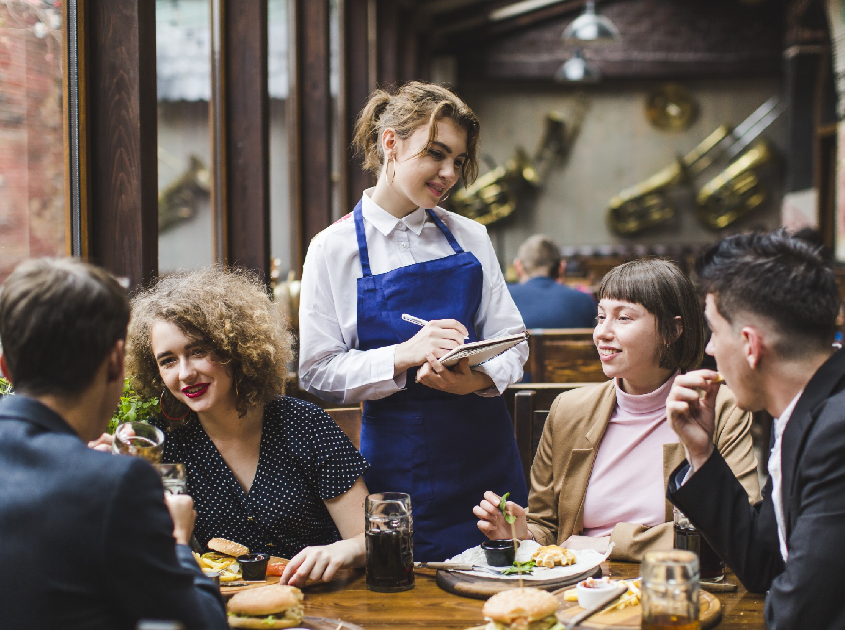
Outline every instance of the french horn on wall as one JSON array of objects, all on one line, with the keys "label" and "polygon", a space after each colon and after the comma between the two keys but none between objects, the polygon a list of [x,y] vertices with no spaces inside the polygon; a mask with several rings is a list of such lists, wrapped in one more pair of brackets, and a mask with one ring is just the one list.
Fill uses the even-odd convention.
[{"label": "french horn on wall", "polygon": [[696,189],[697,183],[707,178],[707,172],[719,171],[697,190],[696,198],[696,215],[703,225],[712,229],[722,229],[761,205],[769,196],[756,170],[775,159],[775,153],[769,144],[758,136],[781,114],[784,108],[774,96],[734,129],[726,125],[720,126],[688,154],[641,183],[622,191],[609,202],[607,217],[609,228],[619,235],[632,235],[673,220],[677,213],[668,194],[671,188],[682,186]]}]

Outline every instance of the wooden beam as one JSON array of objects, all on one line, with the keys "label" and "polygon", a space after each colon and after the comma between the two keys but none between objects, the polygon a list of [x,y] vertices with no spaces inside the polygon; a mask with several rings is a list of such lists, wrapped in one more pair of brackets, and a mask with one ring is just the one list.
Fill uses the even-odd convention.
[{"label": "wooden beam", "polygon": [[131,288],[147,282],[158,273],[158,221],[156,58],[155,3],[147,0],[93,0],[88,5],[89,94],[90,98],[89,127],[91,198],[91,220],[89,234],[91,260],[118,276],[126,278]]},{"label": "wooden beam", "polygon": [[310,239],[331,223],[331,98],[329,84],[329,0],[290,0],[291,48],[291,87],[289,99],[289,128],[291,176],[291,204],[293,219],[292,269],[301,269]]},{"label": "wooden beam", "polygon": [[339,142],[341,153],[346,159],[341,160],[341,214],[351,211],[365,189],[372,186],[372,177],[362,169],[362,158],[353,155],[351,146],[354,124],[359,112],[364,106],[370,93],[375,87],[369,76],[368,50],[369,4],[368,0],[339,0],[339,14],[341,38],[340,59],[339,126]]},{"label": "wooden beam", "polygon": [[223,115],[225,122],[225,191],[226,207],[225,218],[226,241],[225,263],[242,266],[258,272],[267,283],[270,279],[270,219],[268,49],[268,23],[267,0],[224,0],[222,4],[222,67],[225,79],[222,86],[225,103]]},{"label": "wooden beam", "polygon": [[63,46],[63,95],[64,169],[66,228],[66,254],[89,260],[90,215],[89,142],[88,113],[89,101],[87,93],[88,82],[87,25],[87,0],[68,0],[62,4],[62,22],[65,26]]},{"label": "wooden beam", "polygon": [[382,87],[398,84],[401,63],[400,58],[401,51],[400,42],[400,37],[399,8],[394,0],[378,0],[377,31],[377,52],[378,84]]}]

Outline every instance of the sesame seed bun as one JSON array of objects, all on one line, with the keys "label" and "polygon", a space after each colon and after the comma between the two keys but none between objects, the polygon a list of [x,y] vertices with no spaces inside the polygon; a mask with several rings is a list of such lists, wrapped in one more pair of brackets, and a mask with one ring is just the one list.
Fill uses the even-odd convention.
[{"label": "sesame seed bun", "polygon": [[560,605],[557,598],[548,592],[535,588],[528,587],[499,592],[486,601],[481,612],[484,616],[496,622],[508,625],[519,619],[529,622],[540,620],[554,614]]},{"label": "sesame seed bun", "polygon": [[300,589],[293,586],[274,584],[238,592],[228,601],[227,608],[229,612],[254,616],[275,614],[302,604],[304,597]]},{"label": "sesame seed bun", "polygon": [[221,538],[214,538],[209,541],[207,545],[210,549],[223,554],[235,557],[242,555],[249,554],[249,550],[246,546]]},{"label": "sesame seed bun", "polygon": [[[302,620],[304,595],[297,587],[284,585],[270,585],[240,592],[234,595],[227,603],[228,619],[231,628],[258,629],[282,629],[298,626]],[[268,623],[267,616],[272,616],[276,618]]]}]

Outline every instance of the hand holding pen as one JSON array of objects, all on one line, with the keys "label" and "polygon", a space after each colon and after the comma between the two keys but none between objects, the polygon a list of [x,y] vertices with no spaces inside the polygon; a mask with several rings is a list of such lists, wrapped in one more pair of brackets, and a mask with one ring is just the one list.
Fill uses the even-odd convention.
[{"label": "hand holding pen", "polygon": [[457,320],[451,319],[445,319],[426,321],[403,313],[403,319],[422,327],[418,333],[403,343],[396,345],[394,355],[394,375],[398,375],[409,368],[419,366],[426,362],[427,355],[431,353],[438,359],[450,351],[464,343],[468,336],[468,332],[465,326]]}]

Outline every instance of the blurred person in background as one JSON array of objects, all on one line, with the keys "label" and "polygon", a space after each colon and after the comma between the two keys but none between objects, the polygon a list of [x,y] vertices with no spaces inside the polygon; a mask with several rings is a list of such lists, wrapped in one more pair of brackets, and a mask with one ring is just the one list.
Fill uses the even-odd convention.
[{"label": "blurred person in background", "polygon": [[0,555],[15,566],[0,576],[0,605],[4,628],[93,628],[132,629],[145,620],[172,621],[182,628],[228,628],[219,590],[199,569],[188,546],[196,517],[190,496],[166,496],[156,469],[141,458],[117,456],[87,448],[86,442],[103,434],[120,398],[124,383],[124,346],[130,310],[125,292],[109,273],[74,259],[30,260],[19,265],[0,288],[0,337],[3,341],[0,369],[15,387],[15,393],[0,400]]},{"label": "blurred person in background", "polygon": [[513,265],[520,283],[507,286],[523,318],[527,329],[544,328],[592,328],[596,324],[597,306],[595,300],[589,295],[559,282],[565,268],[565,261],[561,259],[560,248],[547,236],[539,234],[529,237],[520,247]]}]

